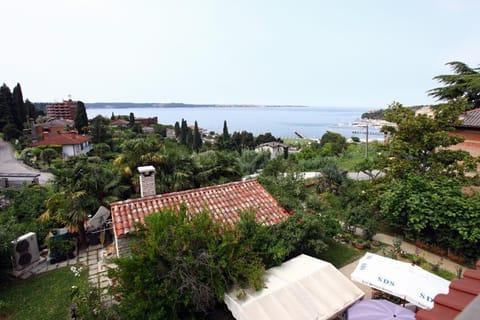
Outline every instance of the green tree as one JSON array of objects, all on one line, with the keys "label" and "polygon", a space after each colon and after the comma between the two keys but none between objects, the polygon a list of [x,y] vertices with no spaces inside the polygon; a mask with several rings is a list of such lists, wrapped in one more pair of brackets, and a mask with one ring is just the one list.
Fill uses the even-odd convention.
[{"label": "green tree", "polygon": [[74,121],[74,125],[77,131],[82,134],[87,132],[85,132],[85,131],[88,126],[88,119],[85,106],[83,102],[82,101],[78,101],[77,103],[75,116]]},{"label": "green tree", "polygon": [[26,99],[24,104],[25,108],[26,118],[27,123],[29,124],[30,119],[37,119],[38,116],[43,115],[44,115],[44,112],[38,108],[37,109],[36,105],[31,102],[27,99]]},{"label": "green tree", "polygon": [[108,144],[104,143],[98,143],[93,145],[93,154],[102,158],[106,156],[111,150],[110,146]]},{"label": "green tree", "polygon": [[446,75],[439,75],[433,78],[446,86],[436,88],[429,90],[429,95],[444,101],[455,100],[459,98],[464,98],[468,100],[467,110],[480,107],[480,68],[472,68],[466,65],[465,63],[457,61],[453,61],[446,64],[452,68],[454,74]]},{"label": "green tree", "polygon": [[181,131],[179,122],[177,121],[176,121],[174,126],[175,136],[178,140],[180,137]]},{"label": "green tree", "polygon": [[387,121],[396,124],[382,129],[391,134],[387,147],[389,152],[383,156],[383,160],[388,168],[387,173],[393,177],[401,177],[407,173],[412,173],[423,175],[429,172],[433,175],[463,176],[466,172],[476,170],[475,161],[466,151],[449,149],[449,147],[463,141],[462,137],[454,134],[455,126],[460,124],[459,117],[465,109],[466,102],[463,98],[441,105],[434,110],[434,117],[422,114],[415,116],[414,112],[398,103],[393,103],[386,112]]},{"label": "green tree", "polygon": [[46,163],[47,163],[48,167],[50,168],[53,158],[54,159],[59,156],[56,150],[52,148],[46,148],[42,150],[41,155],[42,160]]},{"label": "green tree", "polygon": [[196,179],[200,186],[206,186],[224,183],[239,180],[242,175],[241,165],[237,154],[233,152],[219,151],[209,151],[207,152],[201,153],[195,156],[195,161],[196,159],[198,173],[196,175]]},{"label": "green tree", "polygon": [[277,141],[277,142],[281,142],[283,141],[279,138],[274,137],[270,132],[266,132],[257,136],[255,139],[255,146],[265,143]]},{"label": "green tree", "polygon": [[347,147],[347,143],[345,137],[340,134],[328,131],[322,136],[322,137],[320,141],[320,147],[326,150],[325,154],[323,155],[330,156],[337,156],[344,152],[345,151]]},{"label": "green tree", "polygon": [[253,149],[255,146],[255,139],[252,133],[245,131],[241,131],[243,132],[234,132],[231,137],[232,144],[234,149],[238,152],[241,153],[245,150],[249,149]]},{"label": "green tree", "polygon": [[38,219],[41,213],[45,211],[45,200],[51,196],[52,192],[51,188],[38,185],[32,185],[18,190],[14,188],[5,188],[0,190],[0,196],[3,200],[3,204],[0,208],[0,270],[6,270],[11,271],[11,266],[12,240],[28,232],[35,232],[41,248],[44,240],[52,225],[40,222]]},{"label": "green tree", "polygon": [[110,132],[109,131],[109,120],[105,118],[100,115],[97,115],[93,120],[91,126],[90,133],[92,137],[92,143],[96,144],[99,143],[105,143],[109,144],[111,141],[112,136]]},{"label": "green tree", "polygon": [[242,245],[241,234],[235,229],[227,228],[213,221],[207,212],[188,215],[184,206],[177,211],[167,210],[147,216],[145,230],[140,231],[137,238],[133,240],[130,254],[115,261],[118,268],[109,272],[115,283],[113,290],[121,296],[120,312],[123,319],[191,319],[204,317],[206,313],[212,309],[216,303],[223,301],[224,294],[234,285],[259,289],[263,286],[262,278],[264,267],[260,257],[251,246]]},{"label": "green tree", "polygon": [[197,122],[196,120],[194,125],[193,140],[193,148],[195,152],[199,152],[200,149],[202,145],[202,141],[201,134],[200,134]]},{"label": "green tree", "polygon": [[330,239],[340,231],[340,226],[337,219],[330,215],[321,213],[307,212],[303,210],[297,210],[285,221],[272,227],[271,231],[277,243],[283,243],[286,255],[284,259],[289,259],[301,254],[306,254],[317,257],[327,250]]},{"label": "green tree", "polygon": [[232,144],[231,137],[228,131],[227,121],[225,119],[224,121],[222,134],[218,136],[216,143],[216,145],[217,149],[221,151],[223,150],[227,151],[232,149]]},{"label": "green tree", "polygon": [[13,122],[13,116],[11,112],[13,102],[12,98],[12,94],[9,87],[4,83],[0,88],[0,129],[3,132],[4,127],[8,124],[14,123]]},{"label": "green tree", "polygon": [[10,141],[11,141],[20,137],[21,133],[16,127],[15,124],[12,123],[8,123],[3,127],[3,131],[5,140]]},{"label": "green tree", "polygon": [[264,168],[270,159],[270,155],[268,151],[263,151],[257,152],[253,150],[246,150],[241,153],[240,160],[242,168],[242,172],[247,175],[255,173],[258,170]]},{"label": "green tree", "polygon": [[332,161],[328,161],[321,169],[321,174],[316,183],[316,187],[318,192],[322,193],[327,192],[335,194],[338,193],[340,186],[346,181],[347,177],[347,171],[342,170],[338,167],[336,163]]},{"label": "green tree", "polygon": [[133,128],[133,127],[135,124],[135,117],[133,112],[130,112],[129,117],[129,127]]},{"label": "green tree", "polygon": [[450,249],[474,261],[479,258],[478,247],[480,243],[480,194],[468,195],[462,191],[462,181],[456,178],[427,175],[408,174],[401,179],[397,179],[390,182],[387,189],[379,197],[381,211],[391,226],[404,233],[406,237],[413,239],[419,238],[430,244]]},{"label": "green tree", "polygon": [[187,141],[188,129],[187,121],[183,119],[182,118],[180,130],[179,143],[183,145],[187,145]]},{"label": "green tree", "polygon": [[61,163],[58,164],[51,170],[54,175],[53,185],[56,193],[47,200],[46,205],[47,209],[41,217],[45,220],[53,220],[78,230],[80,241],[82,245],[86,245],[86,237],[84,223],[89,215],[93,215],[101,205],[108,206],[110,202],[117,200],[121,190],[120,179],[121,176],[119,171],[107,165],[103,165],[99,162],[82,155],[68,158]]},{"label": "green tree", "polygon": [[12,115],[14,119],[13,119],[17,129],[21,132],[24,128],[24,123],[27,121],[26,116],[26,111],[21,88],[19,83],[17,83],[13,90],[12,97]]},{"label": "green tree", "polygon": [[123,142],[120,146],[122,153],[114,162],[117,166],[124,165],[128,166],[131,170],[135,170],[139,166],[148,165],[152,163],[148,163],[150,159],[152,154],[157,154],[160,150],[160,144],[156,141],[154,137],[150,137],[145,139],[143,138],[130,139]]}]

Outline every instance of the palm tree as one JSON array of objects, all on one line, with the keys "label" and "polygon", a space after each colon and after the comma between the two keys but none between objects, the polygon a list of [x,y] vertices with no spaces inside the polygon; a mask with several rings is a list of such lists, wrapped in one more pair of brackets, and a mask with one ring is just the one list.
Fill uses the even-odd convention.
[{"label": "palm tree", "polygon": [[84,224],[88,217],[88,213],[83,205],[83,204],[86,199],[86,193],[82,191],[73,192],[69,191],[62,191],[55,194],[46,200],[45,205],[47,209],[40,217],[40,221],[55,221],[67,227],[71,232],[78,232],[80,246],[82,247],[86,246],[87,242],[86,233]]},{"label": "palm tree", "polygon": [[46,201],[47,211],[42,215],[42,219],[50,219],[69,227],[71,230],[78,231],[80,243],[86,245],[86,237],[84,224],[90,215],[95,213],[99,206],[108,206],[110,202],[117,200],[120,193],[120,174],[119,170],[112,167],[99,165],[99,163],[89,163],[87,157],[76,157],[65,162],[62,167],[53,169],[55,177],[54,182],[54,186],[57,192]]}]

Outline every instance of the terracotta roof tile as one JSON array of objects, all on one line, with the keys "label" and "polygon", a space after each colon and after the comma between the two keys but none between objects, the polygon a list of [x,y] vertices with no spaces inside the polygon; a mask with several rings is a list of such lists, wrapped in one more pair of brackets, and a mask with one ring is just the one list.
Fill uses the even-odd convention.
[{"label": "terracotta roof tile", "polygon": [[433,310],[421,310],[417,312],[416,317],[417,320],[446,320],[455,319],[480,293],[480,260],[476,265],[477,269],[475,270],[470,269],[465,271],[462,279],[452,281],[450,285],[448,294],[440,294],[435,297]]},{"label": "terracotta roof tile", "polygon": [[266,225],[270,225],[278,223],[282,221],[288,217],[287,213],[265,189],[255,180],[234,182],[221,185],[189,190],[110,203],[113,222],[116,236],[119,237],[135,229],[136,222],[144,223],[145,216],[167,208],[174,208],[178,209],[183,202],[186,205],[188,212],[192,214],[198,213],[205,209],[211,213],[213,219],[224,224],[232,225],[239,220],[238,212],[250,209],[256,210],[257,214],[256,217],[258,221]]},{"label": "terracotta roof tile", "polygon": [[465,111],[463,123],[458,127],[472,127],[479,128],[480,126],[480,108],[478,108],[466,112]]},{"label": "terracotta roof tile", "polygon": [[33,143],[29,146],[52,145],[52,144],[61,145],[76,145],[81,144],[87,141],[91,140],[91,137],[87,135],[80,135],[73,133],[58,133],[60,134],[49,135],[45,136],[43,140]]}]

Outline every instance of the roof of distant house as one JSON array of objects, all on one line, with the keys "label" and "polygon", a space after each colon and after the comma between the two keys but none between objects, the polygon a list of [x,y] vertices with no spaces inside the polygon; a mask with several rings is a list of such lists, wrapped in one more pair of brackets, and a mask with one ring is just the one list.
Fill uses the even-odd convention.
[{"label": "roof of distant house", "polygon": [[476,265],[476,270],[470,269],[466,270],[463,275],[463,279],[455,280],[450,283],[448,294],[438,294],[434,299],[434,307],[430,310],[420,310],[416,315],[416,320],[439,320],[456,319],[456,317],[461,315],[465,309],[469,308],[471,303],[480,303],[478,299],[474,302],[472,301],[480,295],[480,260]]},{"label": "roof of distant house", "polygon": [[255,180],[237,182],[183,191],[116,202],[110,204],[116,237],[124,235],[134,230],[136,222],[145,223],[145,216],[168,208],[179,209],[183,203],[191,215],[206,210],[211,214],[213,219],[223,224],[232,225],[240,220],[239,212],[252,209],[256,211],[256,219],[266,225],[276,224],[287,218],[288,214],[266,190]]},{"label": "roof of distant house", "polygon": [[68,126],[66,125],[72,126],[74,125],[74,121],[69,119],[63,119],[53,118],[41,123],[34,124],[37,126],[47,127],[58,126]]},{"label": "roof of distant house", "polygon": [[480,128],[480,108],[478,108],[465,112],[465,113],[463,117],[463,123],[458,127],[461,127]]},{"label": "roof of distant house", "polygon": [[280,142],[274,141],[271,142],[269,142],[258,145],[257,148],[262,147],[271,147],[273,148],[278,147],[282,147],[284,148],[288,146]]},{"label": "roof of distant house", "polygon": [[91,137],[87,135],[81,135],[74,133],[61,133],[53,135],[45,135],[43,140],[33,143],[29,146],[52,145],[76,145],[81,144],[87,141],[91,140]]},{"label": "roof of distant house", "polygon": [[115,120],[111,120],[111,125],[114,126],[125,126],[129,124],[129,121],[122,119],[113,119]]}]

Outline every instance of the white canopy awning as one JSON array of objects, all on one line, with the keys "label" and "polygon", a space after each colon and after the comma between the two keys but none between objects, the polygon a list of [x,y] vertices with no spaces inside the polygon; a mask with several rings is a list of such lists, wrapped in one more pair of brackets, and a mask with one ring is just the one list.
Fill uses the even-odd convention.
[{"label": "white canopy awning", "polygon": [[370,253],[366,253],[360,260],[355,270],[351,275],[351,279],[358,282],[391,294],[406,300],[422,308],[427,309],[433,308],[433,300],[438,293],[448,293],[450,282],[415,265]]},{"label": "white canopy awning", "polygon": [[238,298],[239,290],[233,290],[226,294],[224,300],[234,317],[238,320],[279,319],[291,320],[312,319],[328,319],[341,312],[363,297],[364,293],[351,281],[329,263],[306,255],[300,255],[276,267],[267,270],[265,276],[265,288],[259,291],[245,290],[246,296]]}]

